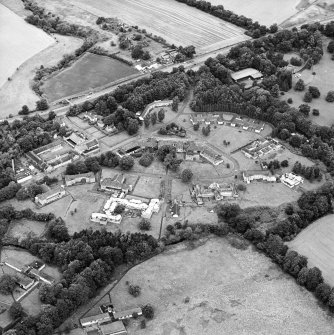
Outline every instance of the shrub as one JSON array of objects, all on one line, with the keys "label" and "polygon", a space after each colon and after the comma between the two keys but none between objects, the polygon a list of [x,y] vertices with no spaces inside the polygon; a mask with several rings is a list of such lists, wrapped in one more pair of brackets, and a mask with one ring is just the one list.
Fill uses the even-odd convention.
[{"label": "shrub", "polygon": [[130,285],[128,289],[128,291],[132,296],[137,297],[139,296],[141,292],[141,288],[137,285]]},{"label": "shrub", "polygon": [[314,116],[319,116],[320,114],[319,110],[318,109],[314,109],[313,108],[312,113]]},{"label": "shrub", "polygon": [[22,316],[23,312],[23,310],[22,305],[18,302],[15,301],[11,306],[9,309],[9,314],[11,317],[11,318],[15,320],[16,319]]},{"label": "shrub", "polygon": [[141,158],[140,157],[139,164],[145,167],[147,167],[151,165],[154,159],[154,158],[153,154],[147,153],[145,153]]},{"label": "shrub", "polygon": [[189,169],[184,169],[181,174],[181,178],[184,183],[186,183],[190,181],[191,181],[191,180],[193,176],[193,172]]},{"label": "shrub", "polygon": [[149,231],[151,228],[151,224],[149,220],[143,218],[139,223],[138,225],[139,229],[145,231]]},{"label": "shrub", "polygon": [[292,98],[290,98],[286,101],[290,104],[294,103],[293,102]]},{"label": "shrub", "polygon": [[199,129],[199,123],[195,123],[193,126],[193,129],[196,131],[200,130]]},{"label": "shrub", "polygon": [[327,93],[326,100],[328,102],[334,102],[334,91],[330,91]]},{"label": "shrub", "polygon": [[125,156],[121,158],[119,162],[119,165],[122,170],[129,170],[133,167],[134,163],[134,159],[130,156]]},{"label": "shrub", "polygon": [[311,102],[313,98],[312,94],[308,91],[306,92],[305,92],[303,100],[305,102]]},{"label": "shrub", "polygon": [[288,167],[289,165],[288,160],[284,160],[280,163],[281,167]]},{"label": "shrub", "polygon": [[319,89],[317,87],[313,86],[309,86],[308,90],[311,94],[313,99],[314,98],[319,98],[321,94],[320,93]]},{"label": "shrub", "polygon": [[12,293],[16,285],[16,282],[15,277],[12,276],[8,274],[4,274],[0,279],[0,293],[5,294],[3,295],[8,295]]},{"label": "shrub", "polygon": [[290,64],[294,66],[301,66],[302,64],[302,60],[295,57],[292,57],[290,60]]},{"label": "shrub", "polygon": [[246,185],[242,184],[238,184],[237,187],[238,190],[241,191],[246,191],[247,188]]},{"label": "shrub", "polygon": [[330,41],[327,47],[327,51],[330,53],[334,53],[334,40],[333,40],[331,41]]},{"label": "shrub", "polygon": [[125,208],[125,206],[121,204],[118,204],[115,209],[114,212],[116,214],[122,214],[124,212]]},{"label": "shrub", "polygon": [[146,321],[144,318],[142,321],[141,319],[140,326],[141,329],[145,329],[146,327]]},{"label": "shrub", "polygon": [[149,304],[146,305],[142,307],[142,312],[143,316],[147,319],[153,319],[154,317],[154,311],[153,307]]}]

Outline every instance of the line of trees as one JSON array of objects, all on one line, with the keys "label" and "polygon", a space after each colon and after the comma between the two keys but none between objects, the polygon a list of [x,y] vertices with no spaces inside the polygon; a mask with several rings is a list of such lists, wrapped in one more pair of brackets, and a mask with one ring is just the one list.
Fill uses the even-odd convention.
[{"label": "line of trees", "polygon": [[307,179],[311,181],[315,179],[317,180],[321,180],[322,178],[322,174],[318,166],[306,166],[297,161],[294,165],[292,171],[293,172],[297,174],[301,175]]}]

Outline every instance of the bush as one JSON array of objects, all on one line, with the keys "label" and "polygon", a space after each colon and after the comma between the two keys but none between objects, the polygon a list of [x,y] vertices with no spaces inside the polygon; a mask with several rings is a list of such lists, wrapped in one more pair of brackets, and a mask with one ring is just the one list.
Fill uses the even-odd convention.
[{"label": "bush", "polygon": [[11,318],[15,320],[16,319],[22,316],[23,312],[23,310],[22,305],[18,302],[15,301],[11,306],[9,309],[9,314]]},{"label": "bush", "polygon": [[334,102],[334,91],[330,91],[327,93],[326,100],[328,102]]},{"label": "bush", "polygon": [[309,86],[309,88],[308,89],[312,96],[312,98],[319,98],[321,94],[320,93],[319,89],[317,87],[313,86]]},{"label": "bush", "polygon": [[330,41],[327,47],[327,51],[330,53],[334,53],[334,40],[333,40],[331,41]]},{"label": "bush", "polygon": [[153,154],[147,153],[145,153],[141,158],[140,157],[139,164],[145,167],[147,167],[151,165],[154,159],[154,158]]},{"label": "bush", "polygon": [[4,274],[0,279],[0,293],[5,294],[3,295],[8,295],[12,293],[16,285],[16,282],[15,277],[12,276],[8,274]]},{"label": "bush", "polygon": [[199,123],[195,123],[193,126],[193,129],[196,131],[200,130],[199,129]]},{"label": "bush", "polygon": [[301,66],[302,64],[302,60],[295,57],[292,57],[290,60],[290,64],[294,66]]},{"label": "bush", "polygon": [[312,113],[314,116],[319,116],[320,114],[319,110],[318,109],[314,109],[313,108]]},{"label": "bush", "polygon": [[190,181],[191,181],[191,180],[193,176],[193,172],[189,169],[184,169],[186,170],[183,170],[181,174],[181,178],[184,183],[186,183]]},{"label": "bush", "polygon": [[153,319],[154,317],[154,311],[153,307],[149,304],[146,305],[142,307],[142,312],[143,316],[147,319]]},{"label": "bush", "polygon": [[290,104],[294,103],[293,102],[292,98],[290,98],[286,101]]},{"label": "bush", "polygon": [[288,160],[284,160],[280,163],[281,167],[288,167],[289,165]]},{"label": "bush", "polygon": [[122,214],[124,212],[125,208],[125,206],[121,204],[118,204],[115,209],[114,212],[116,214]]},{"label": "bush", "polygon": [[247,188],[246,185],[242,184],[238,184],[237,186],[237,190],[242,191],[246,191]]},{"label": "bush", "polygon": [[150,221],[146,219],[142,219],[139,223],[138,225],[139,229],[145,231],[149,231],[151,229],[151,225]]},{"label": "bush", "polygon": [[141,292],[141,288],[137,285],[130,285],[128,289],[128,291],[132,296],[137,297],[139,296]]},{"label": "bush", "polygon": [[134,159],[130,156],[125,156],[121,158],[119,162],[119,165],[122,170],[129,170],[133,167],[134,163]]},{"label": "bush", "polygon": [[308,91],[306,92],[305,92],[303,100],[305,102],[311,102],[313,98],[312,94]]}]

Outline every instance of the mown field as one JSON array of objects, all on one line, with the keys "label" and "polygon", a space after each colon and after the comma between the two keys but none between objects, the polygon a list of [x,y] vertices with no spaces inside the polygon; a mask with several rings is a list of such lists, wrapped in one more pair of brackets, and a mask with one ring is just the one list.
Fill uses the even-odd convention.
[{"label": "mown field", "polygon": [[225,9],[231,10],[237,14],[245,16],[251,18],[255,21],[257,21],[261,24],[268,25],[275,23],[279,24],[291,16],[297,13],[297,5],[303,1],[297,0],[254,0],[250,1],[240,0],[210,0],[211,4],[216,5],[223,5]]},{"label": "mown field", "polygon": [[[118,17],[126,23],[130,25],[137,25],[151,33],[165,38],[167,41],[176,45],[193,45],[198,47],[198,51],[206,47],[217,43],[231,45],[230,41],[234,43],[248,38],[243,34],[243,30],[235,26],[196,9],[175,1],[176,0],[101,0],[97,1],[91,0],[78,0],[76,1],[71,1],[71,5],[68,9],[74,17],[76,12],[92,14],[96,16],[113,17]],[[46,6],[53,10],[60,11],[64,14],[64,6],[66,6],[67,0],[45,0]]]},{"label": "mown field", "polygon": [[72,66],[46,81],[43,88],[49,100],[54,101],[63,97],[73,95],[77,93],[105,85],[109,83],[136,73],[139,71],[121,62],[111,58],[88,53],[83,56]]},{"label": "mown field", "polygon": [[23,18],[22,18],[0,3],[0,84],[1,87],[7,80],[7,78],[12,76],[12,75],[21,64],[34,55],[47,47],[53,43],[54,43],[54,39],[41,30],[25,22]]},{"label": "mown field", "polygon": [[[155,307],[155,318],[147,323],[147,329],[140,329],[139,322],[133,319],[127,329],[129,334],[154,335],[189,334],[193,335],[214,334],[234,335],[239,334],[256,335],[261,334],[280,335],[297,334],[312,335],[316,334],[333,335],[334,321],[317,304],[312,294],[299,287],[292,278],[282,273],[280,269],[264,256],[250,249],[240,250],[233,248],[226,239],[212,239],[206,242],[198,242],[196,249],[187,244],[181,244],[137,266],[128,272],[111,292],[113,304],[120,310],[149,303]],[[127,283],[141,286],[141,295],[135,299],[128,293]],[[109,301],[107,295],[105,301]]]},{"label": "mown field", "polygon": [[311,266],[316,266],[321,270],[326,281],[334,286],[334,215],[328,215],[313,223],[305,229],[292,241],[288,243],[290,248],[307,257]]}]

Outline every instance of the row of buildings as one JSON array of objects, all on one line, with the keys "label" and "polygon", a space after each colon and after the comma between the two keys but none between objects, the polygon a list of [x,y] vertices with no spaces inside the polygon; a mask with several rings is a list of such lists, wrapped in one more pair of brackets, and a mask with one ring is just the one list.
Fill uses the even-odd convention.
[{"label": "row of buildings", "polygon": [[244,183],[250,184],[253,181],[272,182],[276,182],[281,181],[282,183],[290,188],[293,188],[303,183],[304,179],[300,176],[297,175],[293,173],[286,173],[280,176],[278,175],[273,175],[270,171],[266,170],[249,170],[242,173]]},{"label": "row of buildings", "polygon": [[107,135],[112,135],[118,132],[118,129],[113,125],[105,125],[103,121],[103,117],[91,112],[85,112],[82,117],[83,120],[88,122],[89,124],[94,126],[95,127],[99,130],[100,130]]},{"label": "row of buildings", "polygon": [[197,124],[210,125],[222,125],[239,128],[243,130],[256,132],[257,133],[261,133],[265,127],[265,123],[259,123],[259,121],[251,119],[238,117],[234,117],[230,120],[225,120],[223,113],[217,114],[209,113],[204,114],[192,114],[190,117],[190,121],[193,125]]}]

